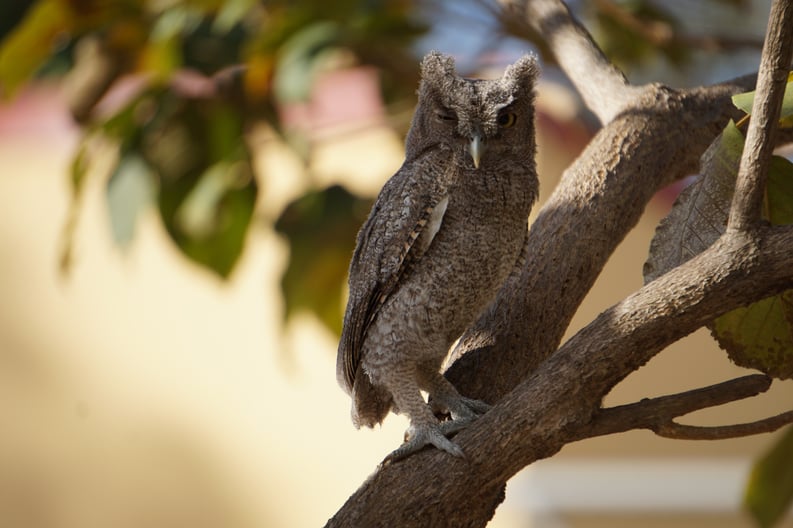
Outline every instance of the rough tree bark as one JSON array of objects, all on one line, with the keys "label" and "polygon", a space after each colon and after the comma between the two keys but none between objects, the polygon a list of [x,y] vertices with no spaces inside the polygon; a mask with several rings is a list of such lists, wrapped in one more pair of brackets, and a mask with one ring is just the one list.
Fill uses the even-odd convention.
[{"label": "rough tree bark", "polygon": [[633,86],[606,59],[560,0],[502,1],[503,9],[522,19],[540,34],[603,127],[566,173],[530,228],[525,266],[517,270],[492,307],[460,341],[447,375],[463,393],[495,404],[492,410],[454,438],[468,456],[459,460],[436,450],[426,450],[398,463],[378,468],[329,522],[327,526],[485,526],[503,499],[506,480],[529,464],[557,453],[568,442],[642,427],[671,438],[718,439],[770,431],[793,421],[793,411],[747,424],[712,427],[681,426],[674,419],[695,410],[748,397],[768,389],[771,380],[756,374],[694,391],[608,409],[601,408],[602,398],[618,383],[668,345],[728,311],[793,287],[793,226],[770,226],[760,221],[759,208],[787,67],[790,63],[793,28],[790,2],[774,1],[758,79],[758,91],[730,223],[725,235],[700,255],[651,282],[601,314],[562,346],[560,341],[575,312],[613,251],[638,220],[649,200],[659,188],[698,169],[699,157],[731,118],[739,117],[729,96],[754,88],[754,77],[688,90],[675,90],[661,85]]}]

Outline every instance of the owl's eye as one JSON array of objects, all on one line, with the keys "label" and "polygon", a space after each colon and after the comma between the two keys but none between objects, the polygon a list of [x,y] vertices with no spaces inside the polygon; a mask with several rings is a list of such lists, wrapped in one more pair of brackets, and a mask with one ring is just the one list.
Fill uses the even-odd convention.
[{"label": "owl's eye", "polygon": [[457,120],[457,117],[454,112],[450,110],[443,109],[436,112],[436,116],[439,121],[446,122],[452,122]]},{"label": "owl's eye", "polygon": [[496,121],[499,126],[503,128],[507,128],[511,127],[516,123],[517,117],[515,113],[510,112],[506,112],[498,115]]}]

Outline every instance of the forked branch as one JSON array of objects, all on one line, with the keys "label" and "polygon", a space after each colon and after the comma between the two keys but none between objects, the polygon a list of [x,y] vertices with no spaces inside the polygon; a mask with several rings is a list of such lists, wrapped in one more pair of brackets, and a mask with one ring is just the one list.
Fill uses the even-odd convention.
[{"label": "forked branch", "polygon": [[793,423],[793,411],[789,411],[753,422],[732,425],[708,427],[685,425],[674,422],[661,425],[653,431],[660,436],[672,439],[689,440],[722,440],[772,432],[786,425]]},{"label": "forked branch", "polygon": [[761,420],[748,423],[708,427],[678,424],[675,419],[695,411],[721,405],[754,396],[766,391],[771,386],[771,379],[764,375],[756,374],[735,379],[714,385],[677,394],[644,400],[631,404],[602,409],[587,427],[586,434],[591,437],[623,432],[635,429],[648,429],[663,437],[675,439],[702,440],[710,440],[732,438],[770,432],[793,422],[793,410]]}]

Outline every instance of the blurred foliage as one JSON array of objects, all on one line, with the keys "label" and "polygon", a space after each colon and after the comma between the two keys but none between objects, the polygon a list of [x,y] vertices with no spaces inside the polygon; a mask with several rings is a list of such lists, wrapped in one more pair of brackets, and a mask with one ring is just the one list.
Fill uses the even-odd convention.
[{"label": "blurred foliage", "polygon": [[[67,272],[72,262],[72,243],[86,178],[99,140],[110,140],[117,150],[117,160],[107,176],[107,198],[112,234],[122,248],[133,242],[137,216],[148,207],[156,207],[168,235],[187,258],[222,277],[228,277],[241,255],[252,221],[262,176],[254,174],[247,134],[255,124],[283,134],[278,107],[310,99],[314,77],[336,57],[343,55],[352,63],[373,65],[384,71],[396,62],[407,64],[415,72],[389,93],[396,98],[412,98],[417,68],[410,47],[427,28],[410,1],[305,0],[300,2],[240,0],[41,0],[4,5],[0,50],[0,93],[11,98],[34,76],[55,73],[65,77],[70,111],[85,133],[72,165],[73,204],[66,225],[62,265]],[[345,234],[351,241],[358,226],[350,226]],[[343,270],[334,280],[343,285]],[[295,144],[293,133],[285,137]],[[319,313],[323,310],[302,302]]]},{"label": "blurred foliage", "polygon": [[586,3],[583,12],[586,18],[591,21],[593,34],[604,53],[619,66],[628,69],[663,57],[673,67],[683,67],[691,62],[694,52],[701,50],[713,52],[755,47],[760,50],[762,39],[740,38],[727,28],[719,28],[720,34],[697,33],[693,35],[687,31],[685,22],[690,18],[704,19],[707,15],[697,17],[695,13],[709,7],[724,10],[730,10],[738,13],[752,8],[752,0],[705,0],[695,3],[690,2],[684,3],[687,12],[682,14],[673,10],[669,2],[654,0],[593,0]]},{"label": "blurred foliage", "polygon": [[691,48],[671,37],[680,30],[679,22],[661,5],[646,1],[618,2],[601,1],[594,3],[596,7],[594,15],[599,43],[606,54],[617,63],[626,66],[643,62],[656,53],[660,53],[672,63],[678,65],[683,64],[687,58]]},{"label": "blurred foliage", "polygon": [[791,470],[791,460],[793,460],[793,427],[788,427],[786,431],[778,440],[771,449],[756,462],[750,474],[747,487],[744,494],[744,502],[745,506],[754,518],[758,526],[765,528],[770,528],[782,520],[793,502],[793,470]]},{"label": "blurred foliage", "polygon": [[342,321],[339,315],[346,297],[346,283],[338,279],[345,277],[354,246],[356,233],[364,221],[373,201],[354,196],[342,187],[337,185],[322,190],[312,191],[290,204],[275,224],[276,230],[288,239],[290,247],[290,264],[282,280],[282,288],[285,295],[287,317],[301,309],[312,310],[327,327],[340,334]]}]

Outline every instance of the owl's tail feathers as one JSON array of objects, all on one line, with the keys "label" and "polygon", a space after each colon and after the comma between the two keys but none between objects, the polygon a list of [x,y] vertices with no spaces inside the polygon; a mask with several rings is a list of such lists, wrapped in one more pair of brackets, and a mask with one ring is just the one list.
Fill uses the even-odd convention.
[{"label": "owl's tail feathers", "polygon": [[352,393],[352,406],[351,415],[354,426],[358,428],[365,426],[372,428],[376,425],[382,422],[393,407],[393,400],[391,395],[384,387],[373,385],[368,375],[360,370],[356,375]]}]

